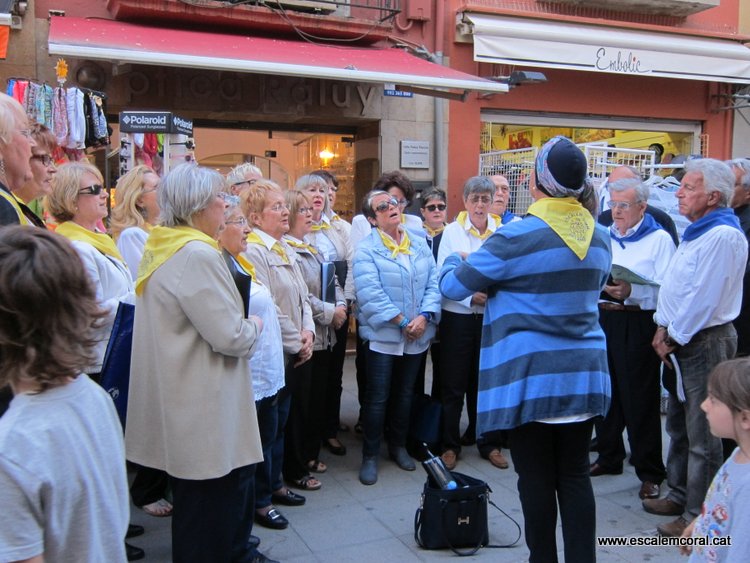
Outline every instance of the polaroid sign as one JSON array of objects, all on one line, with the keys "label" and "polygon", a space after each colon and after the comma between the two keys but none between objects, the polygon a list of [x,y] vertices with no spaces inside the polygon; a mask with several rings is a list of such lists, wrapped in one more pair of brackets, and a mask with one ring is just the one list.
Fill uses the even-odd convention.
[{"label": "polaroid sign", "polygon": [[191,136],[193,131],[193,125],[191,120],[185,119],[168,112],[146,111],[124,111],[119,114],[120,131],[126,133],[179,133]]}]

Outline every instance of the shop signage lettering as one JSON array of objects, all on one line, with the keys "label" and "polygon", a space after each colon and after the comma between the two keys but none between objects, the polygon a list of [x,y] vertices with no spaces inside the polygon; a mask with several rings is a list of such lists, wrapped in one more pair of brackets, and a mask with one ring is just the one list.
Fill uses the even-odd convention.
[{"label": "shop signage lettering", "polygon": [[608,54],[607,48],[601,47],[596,51],[596,69],[602,71],[621,73],[638,74],[644,74],[652,71],[641,68],[641,61],[630,50],[625,56],[621,50],[617,50],[615,56]]},{"label": "shop signage lettering", "polygon": [[180,133],[188,135],[192,135],[193,127],[192,121],[187,119],[182,118],[169,112],[139,111],[122,111],[119,115],[120,128],[122,132],[145,132]]},{"label": "shop signage lettering", "polygon": [[196,99],[204,101],[207,106],[213,105],[212,100],[219,100],[237,104],[245,104],[248,110],[259,110],[265,106],[279,107],[306,106],[324,108],[332,106],[344,110],[353,110],[362,116],[371,115],[378,109],[374,107],[380,88],[372,85],[275,76],[246,75],[242,76],[221,76],[209,74],[199,74],[187,75],[181,72],[167,72],[149,73],[133,70],[126,79],[128,99],[141,96],[152,96],[155,102],[159,103],[159,99]]}]

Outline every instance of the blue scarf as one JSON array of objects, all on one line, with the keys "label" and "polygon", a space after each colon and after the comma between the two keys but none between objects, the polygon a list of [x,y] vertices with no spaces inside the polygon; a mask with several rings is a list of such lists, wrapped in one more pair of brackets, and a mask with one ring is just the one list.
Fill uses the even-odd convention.
[{"label": "blue scarf", "polygon": [[736,228],[742,232],[740,225],[739,220],[731,208],[724,207],[716,209],[688,226],[685,230],[683,236],[683,241],[690,241],[696,239],[715,227],[725,225]]},{"label": "blue scarf", "polygon": [[610,234],[612,239],[616,240],[623,249],[625,249],[625,242],[635,242],[642,239],[649,234],[664,228],[648,213],[646,213],[638,229],[632,234],[622,237],[618,237],[616,226],[613,224],[610,228]]},{"label": "blue scarf", "polygon": [[504,225],[508,223],[513,220],[516,216],[516,215],[506,209],[501,218],[501,223]]}]

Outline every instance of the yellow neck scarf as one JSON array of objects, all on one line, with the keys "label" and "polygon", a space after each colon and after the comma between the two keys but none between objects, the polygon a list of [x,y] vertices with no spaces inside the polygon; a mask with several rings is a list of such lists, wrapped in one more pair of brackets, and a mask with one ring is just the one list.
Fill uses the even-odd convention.
[{"label": "yellow neck scarf", "polygon": [[251,276],[253,283],[257,283],[257,277],[254,265],[250,262],[243,256],[240,254],[234,257],[235,259],[245,271],[249,275]]},{"label": "yellow neck scarf", "polygon": [[582,261],[586,256],[592,239],[595,226],[594,220],[590,213],[573,197],[558,198],[546,197],[535,201],[528,209],[527,213],[536,216],[546,223]]},{"label": "yellow neck scarf", "polygon": [[305,249],[314,255],[318,253],[317,249],[313,246],[304,242],[300,242],[293,240],[289,238],[284,238],[285,242],[289,245],[295,248]]},{"label": "yellow neck scarf", "polygon": [[410,255],[413,253],[410,250],[410,240],[406,231],[402,231],[402,239],[400,244],[398,244],[388,235],[378,228],[377,231],[386,249],[392,252],[391,257],[392,259],[396,259],[399,253]]},{"label": "yellow neck scarf", "polygon": [[321,222],[318,224],[313,224],[311,229],[313,232],[330,229],[331,228],[330,224],[321,219]]},{"label": "yellow neck scarf", "polygon": [[423,223],[423,227],[429,236],[434,238],[436,236],[441,233],[442,233],[445,228],[445,224],[435,229],[430,228],[426,223]]},{"label": "yellow neck scarf", "polygon": [[30,225],[30,223],[24,214],[20,207],[18,203],[18,199],[11,193],[7,192],[3,189],[0,189],[0,196],[6,200],[14,209],[19,217],[19,221],[21,225]]},{"label": "yellow neck scarf", "polygon": [[207,244],[219,252],[218,242],[201,231],[187,226],[167,227],[157,226],[152,228],[145,244],[143,256],[139,266],[136,284],[136,294],[141,295],[147,281],[154,272],[178,251],[188,243],[192,241],[200,241]]},{"label": "yellow neck scarf", "polygon": [[[284,249],[278,241],[275,241],[270,250],[275,253],[282,258],[285,263],[290,263],[289,258],[286,253]],[[251,232],[247,237],[248,243],[253,244],[257,244],[267,248],[265,243],[261,237],[255,232]]]},{"label": "yellow neck scarf", "polygon": [[112,257],[124,263],[124,259],[117,248],[113,240],[106,234],[93,232],[71,221],[66,221],[59,225],[56,230],[57,233],[64,236],[70,240],[84,242],[89,244],[105,255]]},{"label": "yellow neck scarf", "polygon": [[488,218],[488,223],[487,228],[484,233],[480,234],[479,232],[473,224],[471,224],[466,211],[461,211],[458,216],[456,220],[465,228],[468,222],[471,226],[469,230],[469,234],[483,241],[493,234],[494,231],[490,229],[489,220],[489,215]]}]

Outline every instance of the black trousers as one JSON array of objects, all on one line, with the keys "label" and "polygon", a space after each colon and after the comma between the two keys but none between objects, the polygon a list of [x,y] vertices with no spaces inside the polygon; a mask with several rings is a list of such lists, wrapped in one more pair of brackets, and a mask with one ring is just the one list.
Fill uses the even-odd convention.
[{"label": "black trousers", "polygon": [[[308,416],[303,428],[303,436],[302,440],[303,454],[305,461],[318,460],[320,452],[322,438],[326,437],[327,421],[326,415],[328,406],[327,395],[329,389],[327,385],[330,375],[331,351],[327,349],[314,352],[311,361],[311,374],[307,400],[308,404]],[[335,419],[338,425],[338,413]],[[340,391],[338,397],[340,401]]]},{"label": "black trousers", "polygon": [[443,310],[439,328],[441,337],[442,346],[440,378],[441,387],[440,398],[443,408],[443,426],[442,449],[460,452],[460,422],[465,395],[470,429],[476,429],[478,376],[483,316],[476,314],[459,314]]},{"label": "black trousers", "polygon": [[287,366],[285,377],[286,384],[279,394],[281,402],[287,394],[291,395],[288,417],[283,437],[283,460],[282,469],[284,478],[291,481],[296,481],[309,474],[306,464],[310,461],[307,457],[309,449],[306,440],[310,418],[312,378],[312,359],[294,368],[292,359]]},{"label": "black trousers", "polygon": [[530,551],[529,563],[554,563],[558,562],[556,541],[557,513],[559,504],[564,544],[565,562],[586,563],[595,562],[595,501],[589,474],[589,444],[594,421],[590,419],[584,422],[564,424],[529,423],[509,431],[511,454],[514,468],[518,476],[518,488],[523,512],[526,543]]},{"label": "black trousers", "polygon": [[659,484],[667,477],[662,457],[660,406],[660,360],[651,345],[656,329],[653,319],[653,311],[618,311],[600,310],[600,323],[606,335],[608,360],[612,387],[612,403],[607,416],[596,423],[596,431],[599,447],[598,463],[606,468],[617,469],[621,468],[626,455],[622,434],[627,427],[632,463],[640,480]]},{"label": "black trousers", "polygon": [[253,481],[255,464],[235,469],[228,474],[219,478],[203,480],[189,480],[171,477],[174,502],[172,521],[172,555],[174,563],[238,563],[251,561],[255,551],[248,544],[253,522],[254,490]]},{"label": "black trousers", "polygon": [[335,332],[337,341],[330,353],[330,363],[327,369],[325,381],[325,393],[322,417],[322,435],[323,439],[336,438],[340,424],[340,410],[342,391],[343,369],[346,351],[349,323],[349,316],[342,327]]},{"label": "black trousers", "polygon": [[132,483],[130,487],[130,493],[134,504],[139,507],[153,503],[165,497],[169,478],[165,471],[134,464],[136,468],[136,472]]}]

